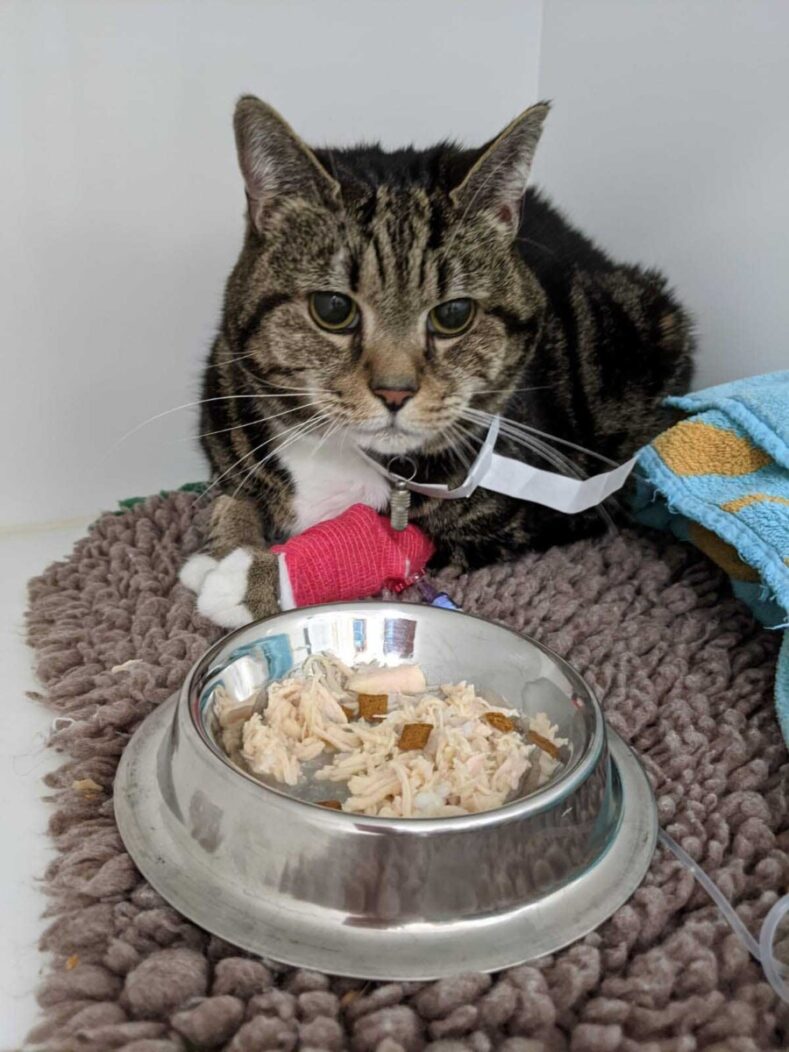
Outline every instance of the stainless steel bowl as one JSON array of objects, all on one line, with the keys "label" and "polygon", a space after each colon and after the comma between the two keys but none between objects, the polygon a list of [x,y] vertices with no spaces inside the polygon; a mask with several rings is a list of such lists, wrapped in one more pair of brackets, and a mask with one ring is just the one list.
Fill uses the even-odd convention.
[{"label": "stainless steel bowl", "polygon": [[[218,641],[195,665],[179,693],[148,717],[125,750],[115,783],[115,815],[126,847],[145,877],[174,907],[203,927],[248,950],[285,962],[345,975],[382,979],[434,978],[466,970],[495,970],[551,953],[594,929],[628,898],[642,880],[654,850],[657,828],[655,805],[649,783],[633,754],[606,725],[594,695],[571,666],[537,642],[474,616],[420,605],[367,602],[306,608],[256,622]],[[376,819],[329,810],[248,776],[229,761],[215,741],[212,716],[213,690],[220,683],[240,700],[325,649],[346,661],[419,662],[431,683],[466,680],[526,713],[546,712],[569,743],[563,766],[548,785],[494,811],[444,819]]]}]

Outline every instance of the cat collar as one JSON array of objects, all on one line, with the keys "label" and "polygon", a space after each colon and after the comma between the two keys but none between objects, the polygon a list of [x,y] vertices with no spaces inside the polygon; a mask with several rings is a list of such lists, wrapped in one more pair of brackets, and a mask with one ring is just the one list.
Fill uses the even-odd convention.
[{"label": "cat collar", "polygon": [[485,440],[463,483],[454,489],[449,489],[446,485],[422,483],[404,477],[384,467],[362,450],[357,450],[363,458],[399,490],[406,489],[434,499],[446,500],[468,498],[479,487],[515,498],[532,502],[566,513],[577,513],[585,511],[601,503],[621,488],[635,465],[636,457],[608,471],[581,480],[541,469],[495,452],[495,444],[500,430],[500,419],[497,415],[492,420]]}]

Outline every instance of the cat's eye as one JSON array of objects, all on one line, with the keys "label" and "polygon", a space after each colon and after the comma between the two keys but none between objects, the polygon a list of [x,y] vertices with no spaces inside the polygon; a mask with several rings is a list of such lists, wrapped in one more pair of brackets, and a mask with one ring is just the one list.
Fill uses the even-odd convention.
[{"label": "cat's eye", "polygon": [[447,301],[433,308],[428,315],[428,328],[433,334],[446,337],[459,335],[467,330],[473,322],[476,311],[475,303],[472,299],[465,297]]},{"label": "cat's eye", "polygon": [[339,292],[315,292],[310,294],[308,301],[310,315],[313,321],[321,328],[331,332],[340,333],[353,330],[358,325],[360,314],[357,304],[351,297]]}]

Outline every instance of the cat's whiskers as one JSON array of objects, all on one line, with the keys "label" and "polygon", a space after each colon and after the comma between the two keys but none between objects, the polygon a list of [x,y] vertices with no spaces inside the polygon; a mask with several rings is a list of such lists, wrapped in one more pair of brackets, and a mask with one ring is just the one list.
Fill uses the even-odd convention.
[{"label": "cat's whiskers", "polygon": [[490,394],[510,394],[532,392],[546,390],[550,390],[550,385],[540,385],[542,386],[520,387],[506,387],[495,389],[481,389],[472,391],[472,396]]},{"label": "cat's whiskers", "polygon": [[120,445],[142,429],[152,423],[176,412],[201,406],[213,402],[254,399],[258,400],[262,399],[296,397],[301,397],[301,395],[255,394],[236,394],[230,395],[216,396],[183,404],[158,413],[139,423],[119,438],[105,453],[105,459],[115,452]]},{"label": "cat's whiskers", "polygon": [[[586,454],[613,467],[617,466],[617,462],[606,456],[574,442],[541,430],[520,421],[516,421],[504,416],[499,415],[502,425],[506,424],[513,428],[537,437],[569,447]],[[495,415],[486,411],[469,408],[468,412],[473,412],[485,418],[485,422],[490,423]]]},{"label": "cat's whiskers", "polygon": [[483,441],[463,426],[458,419],[449,426],[445,432],[451,441],[460,443],[463,449],[467,452],[469,459],[467,460],[462,457],[457,449],[449,447],[450,454],[455,456],[463,467],[467,469],[476,457],[477,453],[472,444],[471,440],[475,439],[479,442]]},{"label": "cat's whiskers", "polygon": [[249,370],[243,369],[247,374],[251,376],[254,382],[273,389],[302,394],[316,394],[329,395],[331,392],[322,388],[317,388],[313,386],[303,387],[292,385],[278,383],[266,378],[260,378],[249,373]]},{"label": "cat's whiskers", "polygon": [[455,459],[459,462],[462,467],[465,464],[456,446],[459,440],[457,427],[457,423],[453,422],[444,431],[444,437],[448,440],[448,444],[444,446],[442,452],[447,454],[450,460]]},{"label": "cat's whiskers", "polygon": [[[265,386],[273,388],[275,393],[269,397],[288,397],[293,393],[303,395],[312,395],[319,394],[325,396],[329,396],[332,392],[312,386],[302,388],[300,387],[288,387],[266,383]],[[278,391],[287,392],[287,394],[278,394]]]},{"label": "cat's whiskers", "polygon": [[330,418],[328,414],[320,413],[302,425],[300,429],[295,431],[286,439],[259,461],[255,462],[236,488],[232,494],[233,500],[256,471],[274,457],[280,454],[296,442],[322,427]]},{"label": "cat's whiskers", "polygon": [[[245,421],[239,424],[227,428],[200,434],[196,438],[205,438],[211,436],[225,433],[251,426],[259,425],[278,418],[298,412],[304,409],[316,406],[320,406],[324,404],[321,400],[315,400],[272,415],[258,418],[253,420]],[[192,440],[192,436],[188,436],[181,441]]]},{"label": "cat's whiskers", "polygon": [[[470,453],[466,456],[462,455],[465,451],[465,446],[458,448],[457,446],[449,448],[450,456],[456,460],[466,475],[474,455]],[[456,443],[462,443],[462,435],[456,430],[451,434]]]},{"label": "cat's whiskers", "polygon": [[[556,466],[564,466],[576,477],[586,477],[586,473],[568,457],[557,450],[553,449],[534,435],[524,432],[506,419],[501,419],[499,427],[502,435],[536,453]],[[489,422],[490,415],[478,410],[468,409],[463,414],[466,419],[474,420],[478,423],[484,423]]]},{"label": "cat's whiskers", "polygon": [[293,385],[279,384],[265,379],[263,382],[265,386],[280,390],[291,392],[300,392],[302,393],[310,391],[319,390],[321,393],[328,394],[329,392],[322,389],[317,389],[313,386],[305,387],[300,387]]},{"label": "cat's whiskers", "polygon": [[331,425],[327,431],[322,437],[316,446],[312,449],[311,457],[314,457],[322,447],[327,440],[333,435],[344,425],[336,418],[332,420]]},{"label": "cat's whiskers", "polygon": [[[201,495],[201,499],[205,497],[218,486],[221,481],[231,479],[237,475],[240,467],[249,457],[253,456],[263,449],[277,438],[282,438],[281,433],[268,438],[267,440],[259,444],[242,456],[236,460],[219,476],[210,485]],[[300,422],[292,428],[288,429],[288,433],[293,432],[304,427],[307,423],[311,422],[312,418],[307,422]],[[253,471],[257,466],[258,462],[253,463]]]},{"label": "cat's whiskers", "polygon": [[346,441],[350,432],[347,426],[342,427],[342,434],[340,444],[340,455],[342,455],[344,451]]},{"label": "cat's whiskers", "polygon": [[294,433],[314,421],[316,415],[312,414],[307,421],[300,421],[288,428],[283,432],[278,432],[263,441],[236,460],[212,482],[201,495],[199,499],[204,499],[221,481],[229,476],[247,459],[277,439]]},{"label": "cat's whiskers", "polygon": [[219,360],[215,362],[209,362],[206,366],[206,370],[211,369],[225,367],[232,365],[248,358],[258,356],[256,350],[240,356],[232,356],[226,360]]}]

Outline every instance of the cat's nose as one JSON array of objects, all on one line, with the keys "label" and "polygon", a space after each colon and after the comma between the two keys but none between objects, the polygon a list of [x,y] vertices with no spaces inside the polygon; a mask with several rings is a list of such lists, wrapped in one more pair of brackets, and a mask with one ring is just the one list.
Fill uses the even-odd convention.
[{"label": "cat's nose", "polygon": [[386,407],[393,412],[399,411],[414,395],[417,389],[414,387],[377,387],[372,389],[372,393],[382,400]]}]

